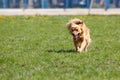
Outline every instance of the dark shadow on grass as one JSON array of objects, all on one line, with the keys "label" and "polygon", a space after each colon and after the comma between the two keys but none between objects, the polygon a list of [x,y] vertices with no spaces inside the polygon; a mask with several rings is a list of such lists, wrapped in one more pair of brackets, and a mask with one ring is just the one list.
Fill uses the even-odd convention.
[{"label": "dark shadow on grass", "polygon": [[47,50],[47,52],[52,53],[75,53],[77,51],[70,49],[72,50],[67,50],[61,49],[59,50]]}]

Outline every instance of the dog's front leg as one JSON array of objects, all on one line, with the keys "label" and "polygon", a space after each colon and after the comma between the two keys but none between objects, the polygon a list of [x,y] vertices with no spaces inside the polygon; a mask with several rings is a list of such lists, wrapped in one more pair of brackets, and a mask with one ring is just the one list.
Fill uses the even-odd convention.
[{"label": "dog's front leg", "polygon": [[86,41],[84,39],[80,46],[79,52],[82,52],[84,49],[86,45]]},{"label": "dog's front leg", "polygon": [[77,52],[80,52],[79,49],[80,51],[80,48],[78,44],[78,42],[73,39],[75,47]]},{"label": "dog's front leg", "polygon": [[76,45],[76,51],[79,52],[80,52],[80,48],[79,45]]}]

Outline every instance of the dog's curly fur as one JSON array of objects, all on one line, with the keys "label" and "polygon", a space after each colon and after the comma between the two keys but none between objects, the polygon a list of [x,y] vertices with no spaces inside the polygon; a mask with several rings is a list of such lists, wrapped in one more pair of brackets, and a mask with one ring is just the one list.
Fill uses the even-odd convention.
[{"label": "dog's curly fur", "polygon": [[89,29],[88,29],[83,21],[79,19],[76,18],[71,20],[67,23],[67,27],[70,33],[73,37],[73,41],[77,52],[80,52],[85,51],[86,52],[89,45],[91,41],[90,34],[90,33]]}]

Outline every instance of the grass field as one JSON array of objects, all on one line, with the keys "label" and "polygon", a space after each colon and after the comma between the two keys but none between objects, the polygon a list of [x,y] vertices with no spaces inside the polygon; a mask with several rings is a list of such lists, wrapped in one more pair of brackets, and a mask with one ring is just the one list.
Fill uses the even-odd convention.
[{"label": "grass field", "polygon": [[[120,80],[120,16],[115,15],[107,16],[97,16],[93,15],[89,16],[40,16],[35,15],[37,16],[0,16],[0,80]],[[73,46],[72,38],[68,31],[67,32],[66,23],[71,19],[76,17],[82,19],[90,29],[91,33],[92,42],[87,53],[79,53],[75,52],[74,45]]]}]

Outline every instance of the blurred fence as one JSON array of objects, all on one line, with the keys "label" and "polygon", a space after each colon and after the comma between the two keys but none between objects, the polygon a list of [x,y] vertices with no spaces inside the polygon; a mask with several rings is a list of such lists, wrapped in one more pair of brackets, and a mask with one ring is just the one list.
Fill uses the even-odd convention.
[{"label": "blurred fence", "polygon": [[16,8],[26,8],[24,9],[37,8],[45,9],[52,8],[89,8],[90,6],[91,1],[93,2],[91,7],[96,8],[103,8],[107,9],[112,8],[120,8],[120,0],[0,0],[0,7],[1,9],[5,8],[3,9]]}]

